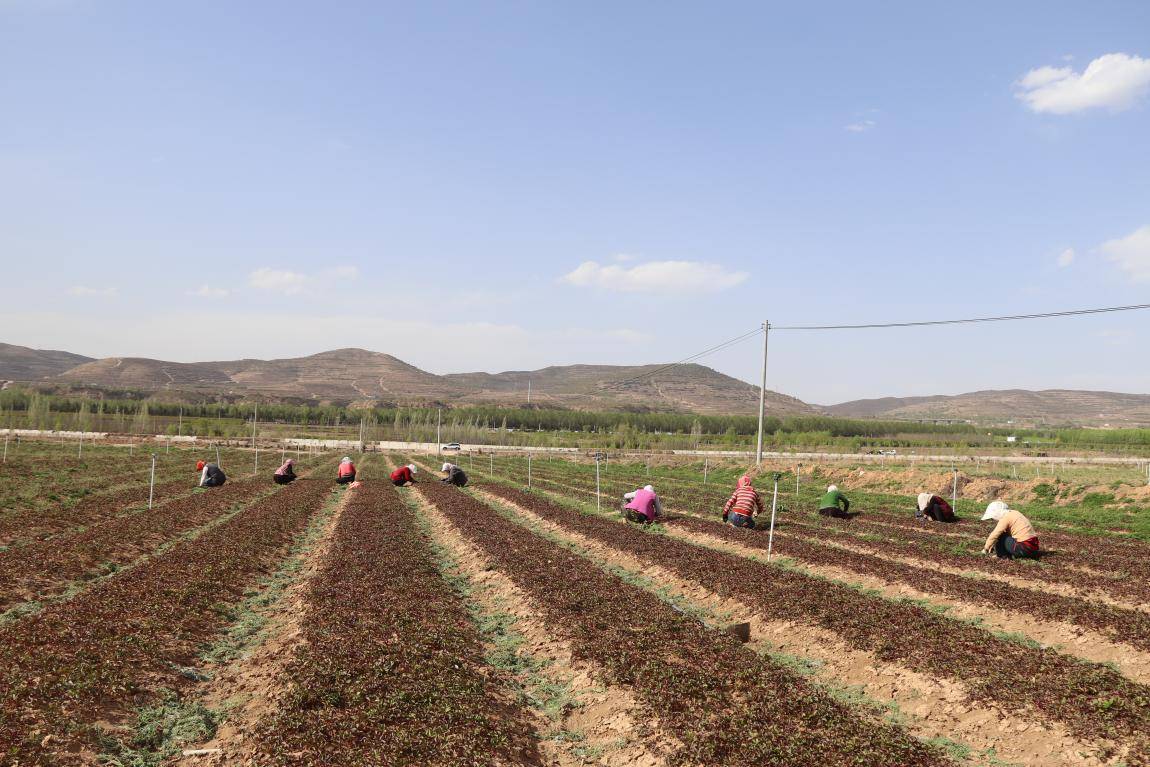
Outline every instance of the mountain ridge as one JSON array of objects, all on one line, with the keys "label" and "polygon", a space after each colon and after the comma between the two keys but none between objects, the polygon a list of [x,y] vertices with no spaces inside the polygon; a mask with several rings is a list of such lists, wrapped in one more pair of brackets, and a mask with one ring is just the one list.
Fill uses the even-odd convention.
[{"label": "mountain ridge", "polygon": [[[507,371],[499,373],[432,374],[386,353],[346,347],[301,357],[268,360],[254,359],[181,363],[138,357],[85,358],[73,367],[47,361],[40,367],[56,372],[29,379],[11,374],[15,370],[29,370],[28,364],[10,367],[4,354],[0,354],[0,378],[77,389],[140,391],[190,399],[212,396],[233,398],[251,394],[285,401],[361,405],[450,405],[537,406],[646,412],[687,412],[703,414],[748,414],[758,411],[758,388],[702,365],[667,366],[663,365],[624,366],[598,365],[551,366],[537,371]],[[815,414],[819,411],[799,399],[768,391],[769,406],[774,414]],[[33,351],[21,346],[18,358],[26,360]]]}]

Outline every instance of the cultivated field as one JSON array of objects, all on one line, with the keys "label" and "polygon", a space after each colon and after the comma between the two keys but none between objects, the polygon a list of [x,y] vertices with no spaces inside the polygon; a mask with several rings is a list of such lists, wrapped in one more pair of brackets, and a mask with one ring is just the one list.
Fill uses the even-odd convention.
[{"label": "cultivated field", "polygon": [[[958,526],[914,523],[910,500],[886,481],[851,496],[856,519],[828,521],[814,513],[816,494],[831,476],[844,485],[853,469],[827,467],[783,476],[770,562],[767,531],[735,530],[720,523],[719,512],[740,467],[673,467],[614,462],[598,466],[550,459],[462,457],[473,482],[463,491],[435,481],[435,458],[370,455],[359,460],[361,486],[346,489],[333,483],[336,456],[300,457],[304,478],[284,488],[270,482],[275,458],[234,451],[222,456],[232,478],[222,489],[192,490],[191,451],[168,454],[149,512],[146,459],[109,447],[78,459],[26,444],[0,468],[0,762],[15,765],[944,765],[1150,765],[1150,584],[1140,506],[1115,498],[1113,510],[1031,494],[1046,556],[1041,562],[998,562],[976,553],[989,528],[977,520],[974,498],[960,502]],[[648,482],[655,484],[669,512],[664,523],[644,529],[619,520],[618,496]],[[413,459],[422,466],[414,488],[393,488],[387,472]],[[755,483],[770,507],[769,473]]]}]

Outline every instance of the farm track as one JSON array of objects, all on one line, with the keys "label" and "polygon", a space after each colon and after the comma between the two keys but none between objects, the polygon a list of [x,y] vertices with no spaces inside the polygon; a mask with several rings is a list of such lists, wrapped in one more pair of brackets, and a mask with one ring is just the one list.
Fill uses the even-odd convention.
[{"label": "farm track", "polygon": [[742,602],[774,620],[813,625],[834,632],[853,647],[874,653],[880,660],[898,662],[915,671],[965,684],[974,701],[985,701],[1014,711],[1029,711],[1045,720],[1065,724],[1077,737],[1096,742],[1113,739],[1127,744],[1130,762],[1150,764],[1150,687],[1133,683],[1109,667],[1080,662],[1065,655],[1003,639],[965,623],[940,616],[911,603],[891,601],[864,594],[849,587],[664,536],[654,535],[602,517],[586,515],[503,485],[492,484],[489,490],[569,529],[660,566]]},{"label": "farm track", "polygon": [[973,764],[1024,764],[1028,767],[1058,767],[1103,764],[1094,754],[1097,748],[1071,736],[1063,727],[1004,712],[993,706],[972,704],[962,685],[924,675],[894,663],[880,661],[873,654],[851,648],[830,631],[791,622],[771,620],[740,601],[718,595],[704,585],[681,578],[662,567],[645,562],[539,516],[522,506],[479,490],[480,495],[508,509],[530,527],[539,528],[610,570],[623,569],[647,581],[646,587],[704,614],[714,626],[746,621],[750,627],[750,648],[777,658],[826,686],[835,695],[847,698],[856,709],[896,721],[923,741],[948,743],[958,754],[969,749],[968,761]]},{"label": "farm track", "polygon": [[414,513],[404,505],[391,483],[377,480],[356,488],[339,517],[327,556],[306,589],[308,607],[302,623],[303,636],[284,674],[293,683],[277,702],[276,711],[258,724],[244,747],[243,765],[339,765],[349,767],[386,764],[429,764],[464,767],[483,765],[543,764],[526,724],[526,712],[506,701],[484,660],[482,644],[459,596],[441,576],[428,542],[419,532]]},{"label": "farm track", "polygon": [[[785,764],[791,766],[838,764],[871,765],[938,765],[950,763],[941,753],[912,738],[900,728],[858,717],[851,709],[789,671],[746,648],[727,633],[713,631],[639,587],[629,585],[580,556],[535,535],[469,495],[434,481],[418,486],[439,509],[495,565],[536,601],[557,634],[571,643],[576,659],[588,660],[606,671],[610,683],[629,687],[651,714],[661,714],[661,722],[683,746],[667,760],[672,765],[716,764],[729,765]],[[741,720],[732,727],[732,716]]]},{"label": "farm track", "polygon": [[188,491],[186,483],[181,484],[182,493],[173,500],[154,506],[152,510],[139,509],[127,514],[97,519],[84,529],[0,552],[0,612],[20,603],[54,597],[74,582],[112,573],[150,554],[176,538],[195,530],[263,495],[275,492],[280,487],[271,485],[262,477],[226,483],[223,487],[197,492]]},{"label": "farm track", "polygon": [[73,765],[93,759],[91,750],[100,736],[116,732],[137,707],[155,700],[161,688],[179,689],[189,682],[181,670],[196,663],[197,649],[227,622],[224,606],[239,601],[246,587],[272,569],[331,489],[329,483],[303,479],[251,505],[194,540],[184,541],[145,563],[0,630],[0,750],[13,765]]}]

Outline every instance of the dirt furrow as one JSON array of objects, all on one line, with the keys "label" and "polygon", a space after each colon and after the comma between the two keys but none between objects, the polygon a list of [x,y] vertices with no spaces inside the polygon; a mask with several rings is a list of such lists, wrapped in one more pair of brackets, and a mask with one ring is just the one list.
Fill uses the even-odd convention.
[{"label": "dirt furrow", "polygon": [[901,666],[880,661],[873,654],[850,648],[832,632],[791,622],[771,620],[740,601],[718,595],[703,584],[685,579],[658,565],[627,554],[543,518],[523,506],[493,495],[483,494],[491,502],[506,505],[523,518],[557,536],[571,542],[605,562],[663,583],[674,593],[715,613],[730,615],[731,620],[751,623],[751,639],[762,651],[782,653],[807,661],[819,681],[832,686],[858,686],[870,700],[893,702],[909,720],[905,723],[914,734],[926,740],[942,738],[960,740],[976,752],[993,753],[998,758],[1034,767],[1118,763],[1098,758],[1096,746],[1074,738],[1064,727],[1039,723],[1024,715],[1006,713],[992,706],[979,706],[969,702],[967,692],[954,683],[929,677]]}]

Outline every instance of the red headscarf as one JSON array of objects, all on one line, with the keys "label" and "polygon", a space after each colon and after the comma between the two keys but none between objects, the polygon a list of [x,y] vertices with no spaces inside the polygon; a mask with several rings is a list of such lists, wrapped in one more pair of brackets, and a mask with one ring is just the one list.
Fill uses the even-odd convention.
[{"label": "red headscarf", "polygon": [[196,465],[196,471],[202,471],[206,464],[203,460],[199,460]]},{"label": "red headscarf", "polygon": [[743,475],[738,479],[737,483],[737,487],[750,487],[752,482],[751,479],[748,475]]}]

